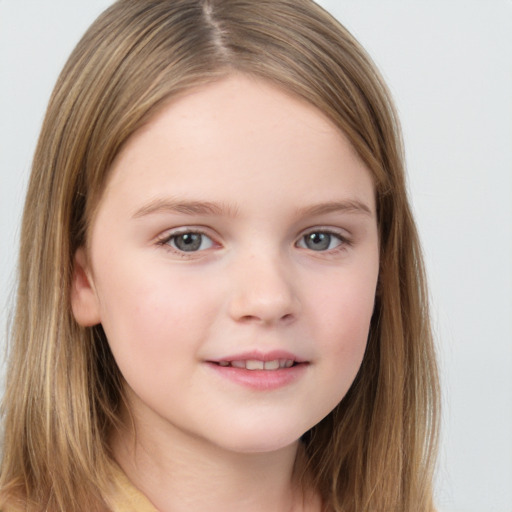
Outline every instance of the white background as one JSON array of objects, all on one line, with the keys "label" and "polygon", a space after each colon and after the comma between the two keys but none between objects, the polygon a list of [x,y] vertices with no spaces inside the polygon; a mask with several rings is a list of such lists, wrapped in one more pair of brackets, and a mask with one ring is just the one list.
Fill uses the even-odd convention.
[{"label": "white background", "polygon": [[[443,433],[436,494],[440,512],[512,512],[512,0],[408,0],[324,0],[320,3],[333,12],[366,47],[384,74],[395,98],[404,128],[411,195],[423,243],[429,273],[436,338],[440,352],[444,404]],[[0,0],[0,265],[1,345],[5,345],[5,325],[14,275],[19,221],[31,158],[48,98],[57,76],[70,51],[88,25],[111,2],[107,0]]]}]

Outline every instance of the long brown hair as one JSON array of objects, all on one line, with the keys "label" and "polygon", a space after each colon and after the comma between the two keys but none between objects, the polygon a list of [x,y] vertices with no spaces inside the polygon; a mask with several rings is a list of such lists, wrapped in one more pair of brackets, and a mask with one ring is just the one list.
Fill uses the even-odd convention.
[{"label": "long brown hair", "polygon": [[407,199],[400,131],[390,96],[371,59],[347,30],[311,0],[119,0],[99,17],[75,48],[59,78],[52,95],[35,154],[22,225],[17,298],[3,411],[5,430],[0,482],[0,503],[30,511],[88,511],[108,508],[111,457],[108,444],[108,433],[116,427],[122,395],[121,378],[100,326],[84,329],[75,322],[69,305],[74,252],[87,241],[88,227],[112,163],[126,141],[172,97],[194,86],[209,83],[235,71],[271,81],[320,109],[344,132],[374,177],[380,240],[380,272],[376,301],[365,358],[351,389],[336,409],[303,437],[308,471],[328,510],[348,512],[432,512],[432,483],[438,421],[438,379],[430,327],[424,272],[418,238]]}]

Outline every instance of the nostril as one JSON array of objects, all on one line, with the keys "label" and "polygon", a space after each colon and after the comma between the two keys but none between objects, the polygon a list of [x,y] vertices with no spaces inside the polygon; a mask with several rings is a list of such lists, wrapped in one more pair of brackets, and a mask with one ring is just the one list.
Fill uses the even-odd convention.
[{"label": "nostril", "polygon": [[[237,319],[241,322],[246,323],[276,323],[273,316],[269,316],[267,317],[263,316],[251,315],[245,315]],[[281,317],[277,316],[277,323],[285,323],[290,323],[294,321],[295,315],[291,313],[289,313],[281,316]]]},{"label": "nostril", "polygon": [[239,318],[241,319],[238,319],[242,322],[248,323],[257,321],[261,321],[260,320],[257,316],[251,315],[245,315]]},{"label": "nostril", "polygon": [[290,313],[283,315],[280,320],[280,323],[283,324],[289,324],[293,322],[295,318],[296,318],[294,314]]}]

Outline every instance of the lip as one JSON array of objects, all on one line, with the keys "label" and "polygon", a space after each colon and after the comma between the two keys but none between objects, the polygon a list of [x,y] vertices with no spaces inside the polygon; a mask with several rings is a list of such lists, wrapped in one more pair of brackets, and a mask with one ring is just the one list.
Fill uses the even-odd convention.
[{"label": "lip", "polygon": [[[241,386],[260,391],[270,391],[285,387],[291,384],[300,378],[306,370],[310,362],[290,352],[279,350],[274,350],[268,352],[254,351],[239,353],[205,361],[208,367],[212,369],[216,374]],[[254,360],[266,362],[278,360],[290,360],[294,361],[294,365],[290,367],[271,370],[260,369],[252,370],[230,366],[221,366],[219,363],[235,361],[243,361]]]},{"label": "lip", "polygon": [[210,360],[207,362],[218,363],[227,361],[246,360],[259,360],[265,362],[281,359],[292,360],[298,363],[306,363],[307,361],[290,352],[282,350],[274,350],[267,352],[254,351],[239,353],[215,359]]}]

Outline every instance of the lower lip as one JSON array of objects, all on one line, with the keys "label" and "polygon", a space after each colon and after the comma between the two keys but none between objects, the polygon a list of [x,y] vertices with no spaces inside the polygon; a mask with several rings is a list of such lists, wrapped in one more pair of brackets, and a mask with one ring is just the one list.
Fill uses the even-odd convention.
[{"label": "lower lip", "polygon": [[284,368],[276,370],[250,370],[232,367],[230,366],[226,367],[213,363],[208,363],[208,366],[221,376],[237,384],[254,390],[263,391],[269,391],[278,389],[290,385],[301,377],[307,369],[307,363],[301,363],[289,368]]}]

